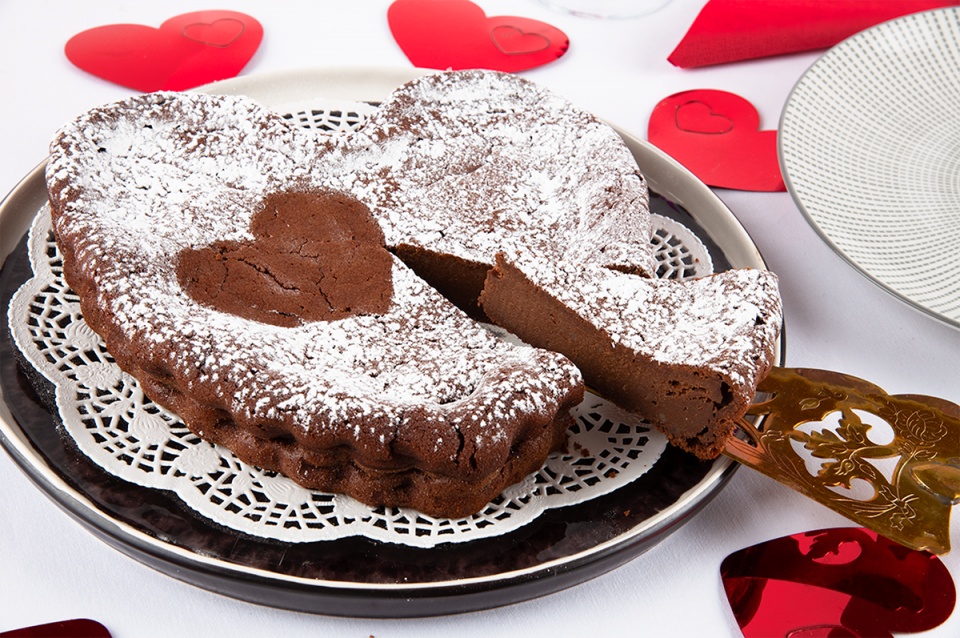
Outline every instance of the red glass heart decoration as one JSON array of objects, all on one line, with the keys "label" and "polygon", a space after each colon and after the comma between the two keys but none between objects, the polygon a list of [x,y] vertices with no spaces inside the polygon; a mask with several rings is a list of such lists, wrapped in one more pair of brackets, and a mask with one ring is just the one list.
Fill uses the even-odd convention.
[{"label": "red glass heart decoration", "polygon": [[759,130],[759,114],[749,101],[732,93],[715,90],[691,90],[671,95],[658,103],[652,113],[648,127],[648,141],[670,155],[710,186],[752,191],[784,191],[785,187],[779,168],[775,130]]},{"label": "red glass heart decoration", "polygon": [[414,65],[421,68],[462,70],[477,68],[515,72],[540,66],[560,58],[569,48],[569,39],[562,31],[546,23],[533,19],[511,16],[487,17],[482,8],[468,0],[395,0],[388,9],[388,21],[392,34],[403,52]]},{"label": "red glass heart decoration", "polygon": [[263,37],[263,28],[257,20],[245,14],[232,11],[213,10],[181,14],[166,21],[158,28],[134,24],[113,24],[86,30],[72,37],[65,45],[65,54],[74,65],[100,78],[144,92],[163,90],[184,90],[237,75],[257,50]]},{"label": "red glass heart decoration", "polygon": [[943,623],[953,611],[956,600],[956,590],[949,572],[935,555],[909,549],[864,528],[839,528],[815,531],[784,537],[746,548],[728,556],[721,565],[721,574],[726,594],[745,638],[780,636],[796,638],[892,636],[892,632],[916,632],[929,630]]},{"label": "red glass heart decoration", "polygon": [[0,638],[111,638],[109,631],[101,624],[95,621],[87,619],[75,619],[73,620],[61,621],[14,630],[4,632],[0,632]]}]

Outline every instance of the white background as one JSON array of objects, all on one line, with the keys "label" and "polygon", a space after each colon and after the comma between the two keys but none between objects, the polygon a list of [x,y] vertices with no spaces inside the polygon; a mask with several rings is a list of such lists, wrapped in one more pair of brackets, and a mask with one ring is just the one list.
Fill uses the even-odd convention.
[{"label": "white background", "polygon": [[[0,457],[0,631],[76,617],[96,618],[118,638],[198,635],[202,630],[224,636],[337,636],[362,637],[482,635],[525,636],[610,635],[642,636],[739,636],[721,587],[718,565],[728,554],[755,543],[798,532],[851,524],[846,520],[747,468],[739,470],[731,483],[701,514],[652,550],[620,568],[584,584],[553,595],[499,609],[456,616],[410,620],[343,619],[282,611],[236,601],[184,584],[125,557],[87,533],[40,492],[4,453]],[[45,158],[47,143],[58,126],[88,108],[135,93],[77,70],[63,55],[63,44],[77,32],[105,24],[134,23],[155,26],[182,12],[225,8],[253,15],[264,25],[264,41],[242,74],[297,68],[348,64],[410,67],[392,37],[386,21],[387,0],[292,2],[235,0],[226,6],[176,0],[154,3],[90,0],[82,2],[16,2],[0,0],[0,191],[8,191]],[[787,330],[787,366],[828,368],[868,379],[892,393],[928,394],[960,403],[960,332],[904,305],[862,277],[835,255],[806,223],[788,193],[716,191],[746,227],[781,282]],[[650,113],[658,100],[688,89],[721,89],[739,94],[758,107],[762,129],[774,129],[792,87],[822,51],[692,70],[677,69],[665,61],[701,8],[703,0],[675,0],[652,15],[626,20],[599,20],[559,14],[532,0],[477,0],[489,15],[519,15],[549,22],[569,35],[571,48],[558,62],[520,74],[543,84],[598,115],[644,138]],[[960,614],[955,613],[946,624],[924,636],[960,636]],[[960,548],[943,558],[955,579],[960,577]],[[960,532],[953,528],[952,543],[960,546]]]}]

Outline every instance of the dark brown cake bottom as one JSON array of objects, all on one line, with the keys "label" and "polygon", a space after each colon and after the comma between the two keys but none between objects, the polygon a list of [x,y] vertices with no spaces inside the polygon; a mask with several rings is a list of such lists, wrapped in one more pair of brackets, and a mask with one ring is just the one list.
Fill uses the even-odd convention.
[{"label": "dark brown cake bottom", "polygon": [[287,436],[270,436],[265,432],[243,427],[229,419],[225,412],[208,408],[140,372],[139,379],[146,395],[157,403],[178,414],[190,430],[206,441],[226,447],[245,463],[285,475],[304,487],[330,493],[347,494],[370,506],[408,507],[437,518],[462,518],[480,511],[506,488],[539,469],[546,456],[566,446],[568,428],[574,423],[570,411],[576,404],[563,408],[554,420],[529,419],[511,450],[508,460],[496,471],[471,481],[411,467],[396,469],[375,468],[362,464],[356,452],[345,446],[321,452],[311,451]]}]

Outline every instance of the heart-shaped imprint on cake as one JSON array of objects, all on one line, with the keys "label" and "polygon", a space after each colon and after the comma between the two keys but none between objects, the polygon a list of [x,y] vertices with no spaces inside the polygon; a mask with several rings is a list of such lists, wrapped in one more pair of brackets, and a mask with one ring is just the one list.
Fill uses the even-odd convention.
[{"label": "heart-shaped imprint on cake", "polygon": [[176,271],[179,284],[190,297],[201,304],[251,320],[284,327],[295,327],[311,321],[332,321],[359,314],[383,314],[390,308],[392,296],[392,256],[385,247],[383,233],[366,206],[352,196],[342,193],[286,192],[268,196],[251,220],[250,229],[255,239],[247,242],[225,241],[201,248],[184,250],[180,253]]}]

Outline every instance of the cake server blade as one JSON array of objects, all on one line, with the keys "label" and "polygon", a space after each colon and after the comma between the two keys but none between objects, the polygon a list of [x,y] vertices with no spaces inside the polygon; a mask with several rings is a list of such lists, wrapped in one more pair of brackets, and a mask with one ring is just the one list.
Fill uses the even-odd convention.
[{"label": "cake server blade", "polygon": [[[917,395],[890,395],[872,383],[844,374],[825,370],[777,367],[759,384],[757,397],[739,425],[744,437],[732,437],[726,444],[723,454],[794,489],[861,525],[910,548],[943,555],[950,550],[949,519],[952,506],[960,501],[960,406],[942,399]],[[870,414],[888,424],[893,429],[893,439],[880,444],[868,421],[876,420]],[[839,424],[834,430],[822,421],[835,412]],[[894,468],[885,474],[879,466]]]}]

